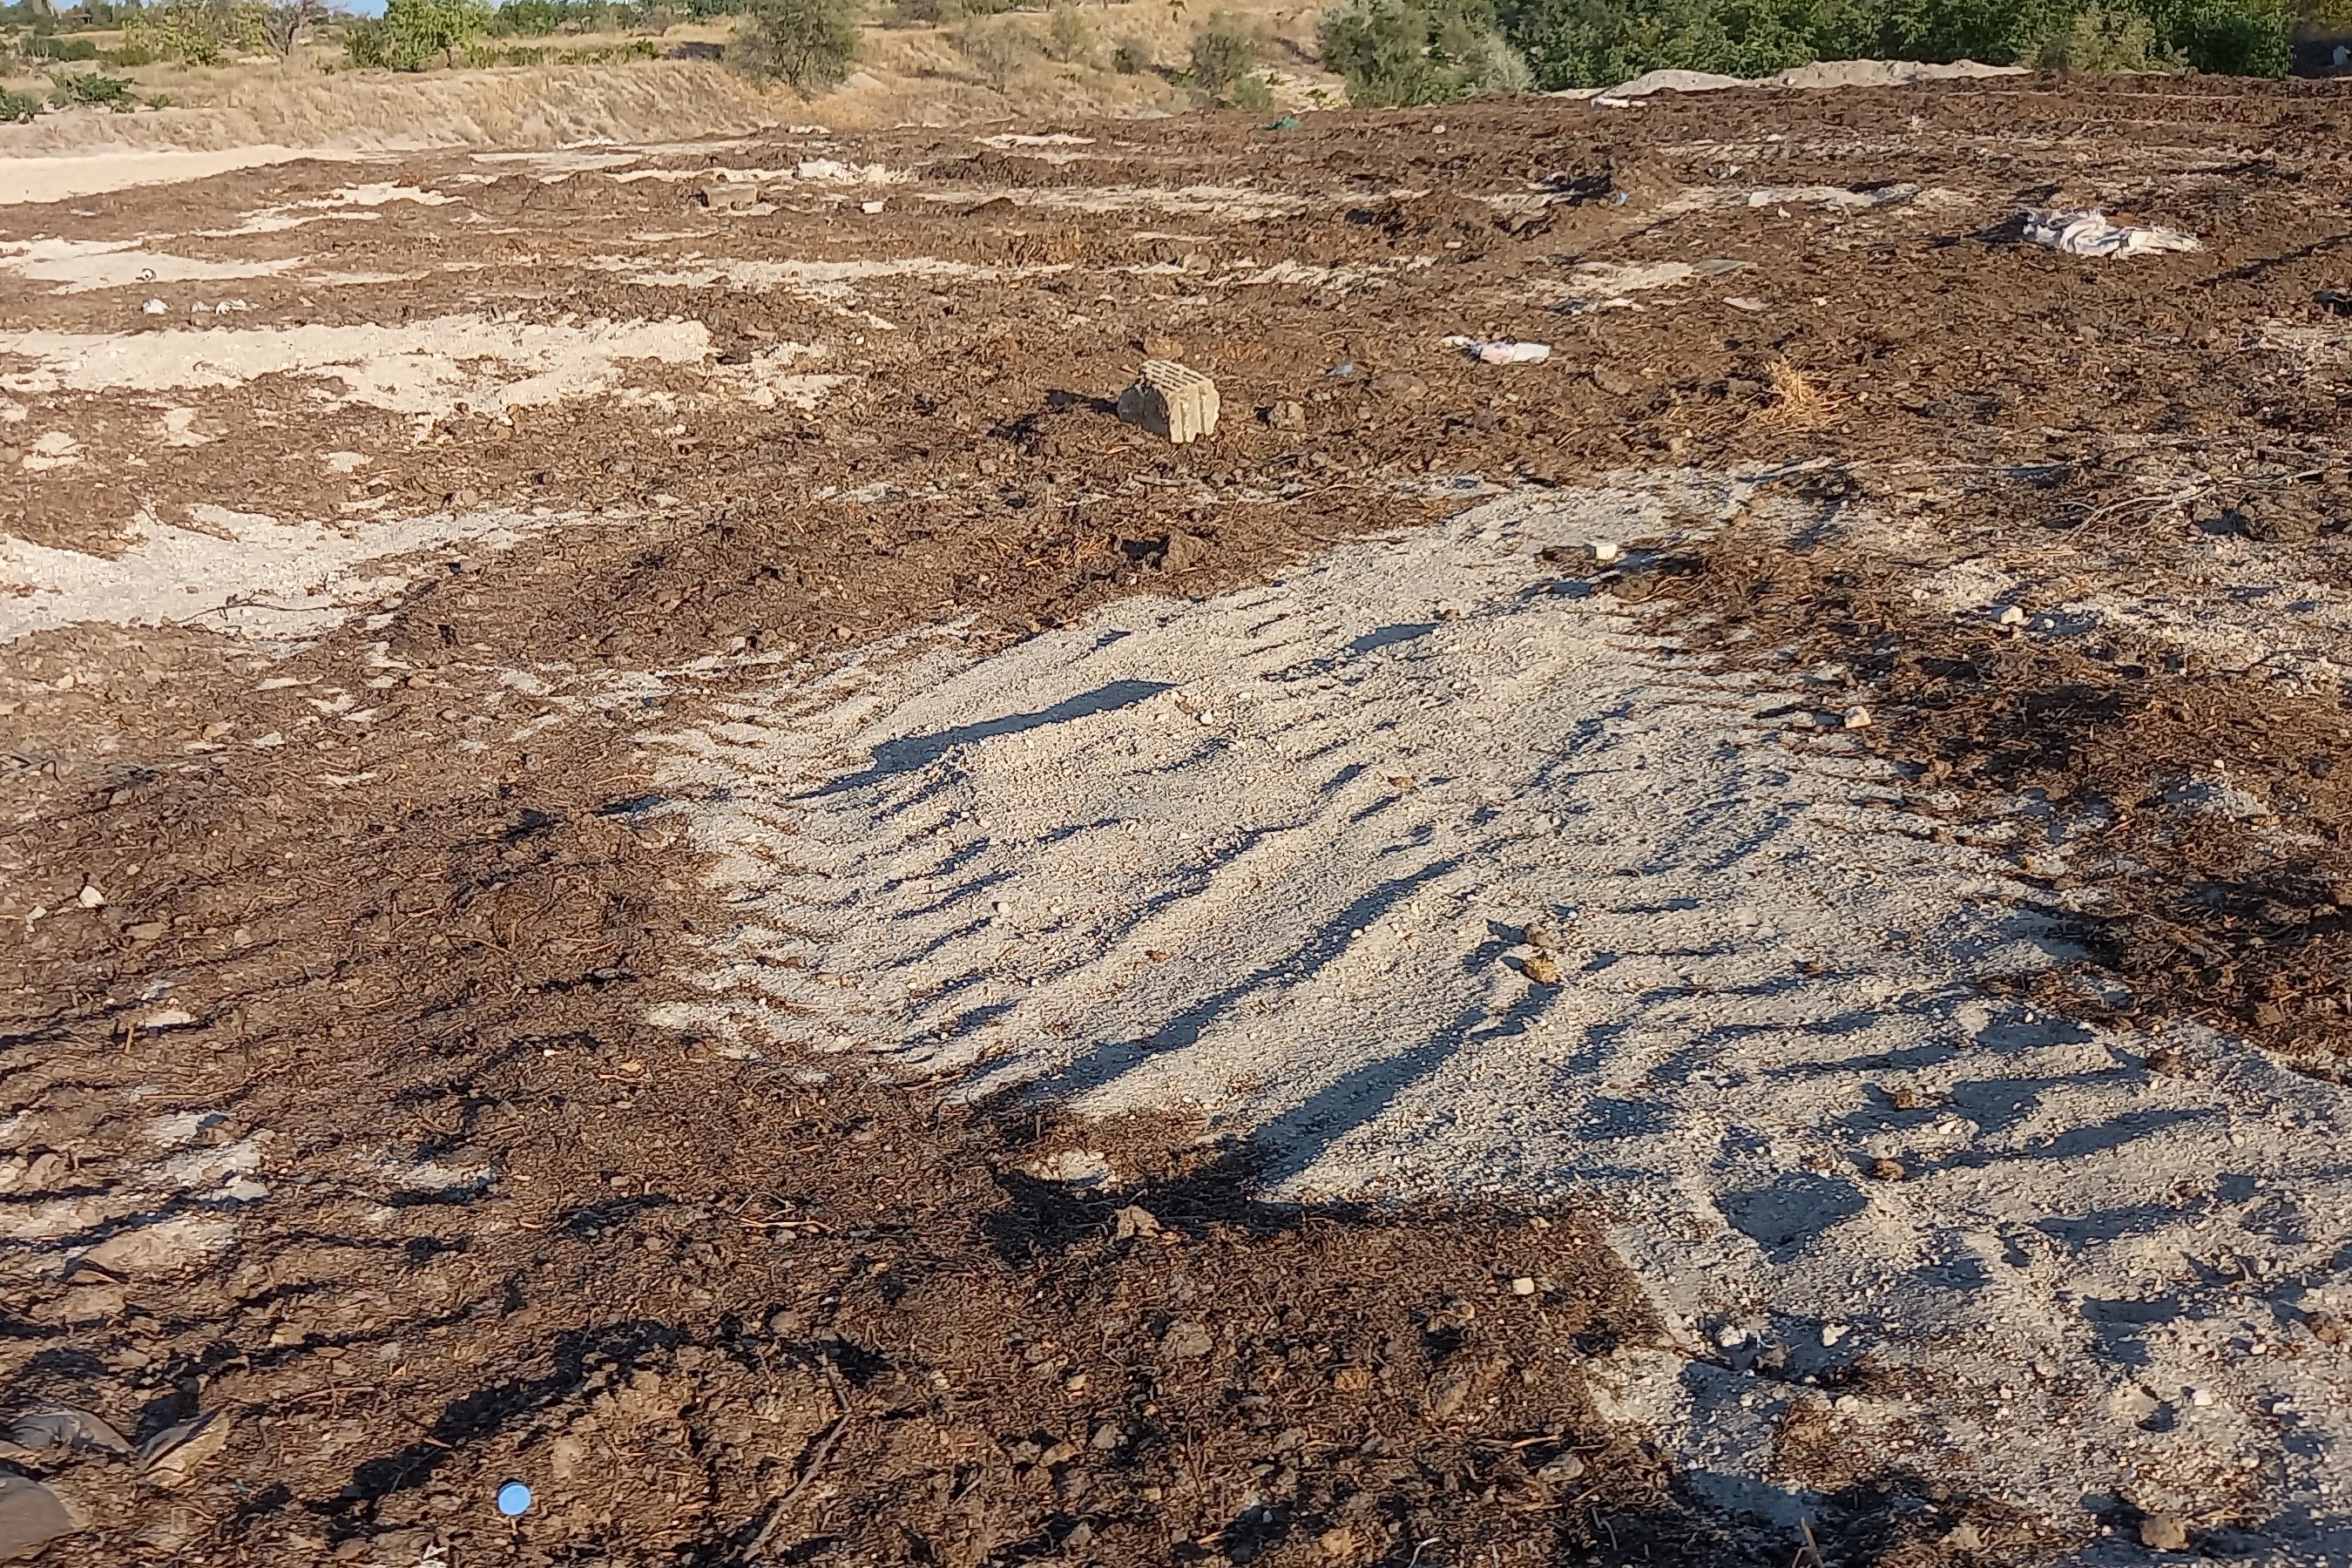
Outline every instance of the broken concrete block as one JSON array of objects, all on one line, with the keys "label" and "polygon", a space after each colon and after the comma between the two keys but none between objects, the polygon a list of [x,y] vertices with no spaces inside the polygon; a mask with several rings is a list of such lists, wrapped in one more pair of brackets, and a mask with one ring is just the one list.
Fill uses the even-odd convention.
[{"label": "broken concrete block", "polygon": [[1213,383],[1207,375],[1173,361],[1149,359],[1143,362],[1135,383],[1120,395],[1117,408],[1119,419],[1180,445],[1213,434],[1219,412],[1219,397]]},{"label": "broken concrete block", "polygon": [[714,211],[742,210],[757,205],[761,199],[760,188],[749,182],[721,181],[706,184],[696,193],[696,196],[705,207]]}]

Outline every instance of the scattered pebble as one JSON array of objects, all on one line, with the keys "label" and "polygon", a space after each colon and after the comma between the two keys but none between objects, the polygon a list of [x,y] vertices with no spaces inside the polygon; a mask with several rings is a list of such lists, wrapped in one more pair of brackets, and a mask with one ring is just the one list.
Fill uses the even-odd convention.
[{"label": "scattered pebble", "polygon": [[1537,1293],[1538,1288],[1536,1280],[1529,1277],[1521,1276],[1513,1279],[1510,1282],[1510,1289],[1513,1294],[1522,1297],[1532,1297]]},{"label": "scattered pebble", "polygon": [[1857,706],[1846,710],[1843,716],[1843,727],[1847,730],[1859,730],[1870,727],[1873,721],[1872,714],[1865,707]]},{"label": "scattered pebble", "polygon": [[1538,1479],[1549,1483],[1557,1484],[1576,1479],[1586,1472],[1587,1465],[1579,1456],[1571,1453],[1562,1455],[1548,1462],[1537,1470]]},{"label": "scattered pebble", "polygon": [[1557,963],[1548,954],[1538,952],[1529,956],[1521,963],[1522,973],[1531,981],[1538,984],[1555,985],[1560,983],[1561,973]]},{"label": "scattered pebble", "polygon": [[2167,1514],[2148,1514],[2141,1520],[2138,1533],[2142,1544],[2151,1550],[2168,1552],[2184,1552],[2189,1548],[2189,1539],[2186,1525],[2179,1518]]},{"label": "scattered pebble", "polygon": [[1869,1173],[1874,1179],[1890,1182],[1900,1182],[1906,1180],[1908,1174],[1906,1168],[1898,1161],[1888,1157],[1880,1157],[1873,1160],[1869,1167]]},{"label": "scattered pebble", "polygon": [[1173,1360],[1197,1359],[1208,1355],[1214,1343],[1203,1325],[1195,1321],[1181,1320],[1171,1324],[1160,1341],[1160,1349],[1163,1357]]},{"label": "scattered pebble", "polygon": [[1821,1342],[1824,1348],[1834,1348],[1851,1331],[1847,1325],[1836,1323],[1823,1324],[1820,1333]]}]

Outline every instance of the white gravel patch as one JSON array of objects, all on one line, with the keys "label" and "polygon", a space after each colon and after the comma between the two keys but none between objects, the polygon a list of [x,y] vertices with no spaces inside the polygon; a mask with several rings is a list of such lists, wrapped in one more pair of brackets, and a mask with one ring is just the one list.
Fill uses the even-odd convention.
[{"label": "white gravel patch", "polygon": [[0,535],[0,646],[39,631],[86,622],[143,626],[194,624],[251,638],[289,639],[318,636],[437,568],[407,558],[462,540],[487,550],[504,550],[542,529],[587,523],[584,514],[492,510],[325,524],[205,506],[182,528],[145,515],[132,524],[126,547],[113,556],[100,556]]},{"label": "white gravel patch", "polygon": [[[1200,603],[1133,600],[984,659],[939,634],[900,641],[674,742],[669,779],[740,915],[700,976],[710,1000],[661,1016],[737,1042],[862,1054],[971,1095],[1011,1088],[1097,1110],[1189,1105],[1259,1143],[1291,1195],[1467,1196],[1600,1206],[1672,1328],[1672,1348],[1625,1352],[1603,1377],[1609,1406],[1676,1451],[1703,1490],[1787,1517],[1817,1500],[1783,1416],[1803,1407],[1865,1459],[2018,1502],[2099,1551],[2095,1509],[2115,1500],[2262,1527],[2287,1562],[2352,1551],[2345,1440],[2352,1432],[2352,1357],[2315,1341],[2305,1312],[2352,1304],[2347,1095],[2214,1034],[2176,1035],[2189,1074],[2149,1072],[2147,1038],[2105,1034],[1995,996],[1977,983],[2065,961],[2064,909],[2011,874],[2016,854],[2064,859],[2068,826],[2026,808],[1954,836],[1904,810],[1883,766],[1835,728],[1836,698],[1774,689],[1681,655],[1642,613],[1564,582],[1538,550],[1651,539],[1748,504],[1769,527],[1809,521],[1769,485],[1684,475],[1486,505],[1446,526],[1336,550],[1283,580]],[[1559,928],[1558,985],[1531,980],[1520,928],[1538,916]]]}]

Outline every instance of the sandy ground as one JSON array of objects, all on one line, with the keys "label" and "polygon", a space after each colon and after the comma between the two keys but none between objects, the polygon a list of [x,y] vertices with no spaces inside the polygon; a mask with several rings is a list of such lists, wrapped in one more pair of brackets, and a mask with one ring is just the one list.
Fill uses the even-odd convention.
[{"label": "sandy ground", "polygon": [[[2342,431],[2352,326],[2331,310],[2344,98],[2325,86],[2011,79],[1370,113],[731,134],[298,160],[0,214],[0,722],[10,733],[0,916],[12,966],[1,1378],[14,1411],[89,1411],[146,1453],[17,1426],[11,1462],[71,1514],[55,1562],[1788,1562],[1811,1531],[1825,1563],[2341,1562],[2352,1549],[2342,957],[2352,944]],[[1110,402],[1148,354],[1213,374],[1224,413],[1213,438],[1178,449],[1117,421]],[[2200,249],[2101,261],[2025,244],[2020,210],[2091,206],[2196,236]],[[1540,363],[1478,364],[1459,337],[1546,342]],[[537,1498],[511,1524],[488,1501],[510,1479]]]}]

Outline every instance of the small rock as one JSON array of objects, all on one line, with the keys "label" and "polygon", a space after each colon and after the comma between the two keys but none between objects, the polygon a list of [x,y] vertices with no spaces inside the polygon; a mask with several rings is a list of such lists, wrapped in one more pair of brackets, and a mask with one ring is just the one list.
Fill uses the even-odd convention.
[{"label": "small rock", "polygon": [[880,215],[886,210],[887,203],[882,200],[869,200],[861,203],[861,213],[869,216]]},{"label": "small rock", "polygon": [[1180,1320],[1171,1324],[1159,1345],[1162,1356],[1173,1360],[1197,1359],[1208,1355],[1213,1346],[1213,1341],[1203,1325],[1196,1321]]},{"label": "small rock", "polygon": [[1120,419],[1180,446],[1214,434],[1220,405],[1214,383],[1205,374],[1169,359],[1146,359],[1135,382],[1119,395],[1117,412]]},{"label": "small rock", "polygon": [[1512,1279],[1508,1287],[1514,1295],[1521,1297],[1532,1297],[1537,1293],[1538,1288],[1537,1282],[1533,1278],[1522,1276]]},{"label": "small rock", "polygon": [[1845,730],[1857,730],[1870,727],[1873,721],[1872,715],[1865,707],[1856,706],[1844,710],[1842,722]]},{"label": "small rock", "polygon": [[184,1421],[154,1435],[139,1449],[149,1477],[165,1487],[184,1484],[200,1465],[225,1447],[233,1427],[233,1417],[217,1410]]},{"label": "small rock", "polygon": [[150,298],[142,306],[142,314],[152,316],[160,316],[165,314],[168,308],[163,300],[156,298]]},{"label": "small rock", "polygon": [[1916,1109],[1920,1102],[1920,1097],[1916,1089],[1908,1086],[1898,1086],[1888,1090],[1889,1100],[1895,1110],[1908,1110]]},{"label": "small rock", "polygon": [[1608,365],[1603,365],[1591,370],[1591,378],[1597,389],[1612,396],[1625,396],[1641,390],[1643,384],[1640,377]]},{"label": "small rock", "polygon": [[1465,1405],[1473,1389],[1473,1380],[1466,1373],[1457,1369],[1449,1369],[1439,1373],[1431,1379],[1423,1400],[1423,1412],[1433,1420],[1444,1420],[1458,1415]]},{"label": "small rock", "polygon": [[1888,1157],[1879,1157],[1872,1162],[1869,1167],[1869,1173],[1874,1179],[1890,1182],[1900,1182],[1906,1179],[1908,1173],[1902,1163]]},{"label": "small rock", "polygon": [[1623,554],[1622,546],[1615,542],[1601,540],[1591,541],[1589,547],[1591,557],[1597,563],[1607,564],[1620,560]]},{"label": "small rock", "polygon": [[1181,572],[1201,564],[1208,559],[1212,549],[1208,541],[1181,530],[1171,530],[1161,552],[1160,563],[1163,571]]},{"label": "small rock", "polygon": [[2148,1514],[2140,1521],[2138,1533],[2142,1544],[2151,1550],[2168,1552],[2185,1552],[2189,1546],[2189,1532],[2183,1521],[2170,1514]]},{"label": "small rock", "polygon": [[1539,1468],[1536,1473],[1538,1479],[1554,1485],[1576,1479],[1586,1473],[1587,1465],[1577,1454],[1566,1453],[1554,1458]]},{"label": "small rock", "polygon": [[1560,932],[1556,927],[1539,919],[1528,923],[1521,931],[1521,942],[1542,952],[1558,952],[1563,945]]},{"label": "small rock", "polygon": [[1116,1227],[1115,1239],[1158,1237],[1162,1229],[1153,1215],[1140,1205],[1128,1205],[1118,1210],[1115,1215]]},{"label": "small rock", "polygon": [[2027,617],[2021,606],[2012,605],[2002,608],[1997,618],[1997,624],[2005,626],[2019,626],[2023,625]]},{"label": "small rock", "polygon": [[111,1425],[90,1412],[67,1407],[59,1407],[30,1413],[18,1418],[7,1431],[6,1440],[23,1449],[89,1449],[119,1456],[130,1455],[132,1447]]},{"label": "small rock", "polygon": [[1820,1333],[1821,1342],[1824,1348],[1834,1348],[1851,1331],[1847,1325],[1836,1323],[1823,1324]]},{"label": "small rock", "polygon": [[13,1473],[0,1471],[0,1561],[28,1555],[43,1544],[80,1528],[56,1493],[38,1482]]},{"label": "small rock", "polygon": [[106,902],[105,897],[98,887],[86,881],[77,892],[77,902],[84,909],[95,910],[103,907]]},{"label": "small rock", "polygon": [[694,198],[708,209],[717,211],[739,211],[757,205],[760,200],[760,189],[751,182],[711,182],[694,192]]},{"label": "small rock", "polygon": [[2320,1343],[2332,1346],[2352,1345],[2352,1320],[2340,1313],[2324,1310],[2312,1313],[2307,1321],[2314,1336]]},{"label": "small rock", "polygon": [[1273,429],[1297,431],[1306,428],[1307,420],[1303,405],[1294,400],[1278,400],[1268,407],[1265,416],[1266,424]]},{"label": "small rock", "polygon": [[1545,953],[1536,952],[1522,961],[1521,969],[1527,978],[1538,984],[1554,985],[1560,984],[1561,973],[1557,963]]},{"label": "small rock", "polygon": [[2163,1076],[2185,1076],[2188,1070],[2187,1058],[2178,1050],[2169,1047],[2160,1047],[2149,1052],[2145,1060],[2146,1068],[2152,1073]]}]

